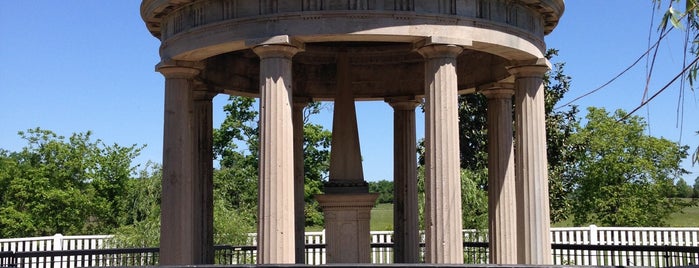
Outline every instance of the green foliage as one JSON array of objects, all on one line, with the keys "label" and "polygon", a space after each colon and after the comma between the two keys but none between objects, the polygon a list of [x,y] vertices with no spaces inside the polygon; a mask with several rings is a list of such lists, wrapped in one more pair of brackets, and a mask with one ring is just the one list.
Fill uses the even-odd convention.
[{"label": "green foliage", "polygon": [[576,131],[571,137],[571,148],[575,154],[574,161],[566,166],[566,175],[571,181],[573,188],[572,196],[574,221],[575,225],[597,224],[603,226],[662,226],[669,215],[680,210],[689,204],[680,200],[667,198],[674,193],[674,180],[686,173],[679,165],[681,159],[687,156],[688,147],[663,139],[642,134],[646,126],[641,117],[633,116],[621,121],[627,114],[618,109],[612,116],[603,109],[589,107],[586,126],[576,126]]},{"label": "green foliage", "polygon": [[0,151],[0,185],[3,190],[0,194],[0,237],[17,237],[51,235],[57,233],[68,234],[86,234],[107,233],[124,223],[126,219],[124,215],[127,204],[125,200],[129,189],[128,181],[135,168],[131,166],[131,162],[140,152],[143,147],[134,145],[126,147],[105,144],[100,140],[93,140],[90,132],[74,134],[67,139],[50,131],[36,128],[18,134],[28,143],[20,152]]},{"label": "green foliage", "polygon": [[[214,130],[214,153],[220,161],[221,169],[215,173],[215,188],[218,193],[216,196],[224,199],[226,203],[242,215],[246,216],[247,221],[254,223],[256,218],[258,191],[257,181],[258,175],[259,127],[259,113],[256,109],[256,100],[252,98],[231,96],[228,104],[224,106],[226,117],[220,127]],[[326,178],[329,165],[329,152],[331,133],[320,125],[308,123],[309,117],[321,111],[323,106],[319,103],[311,103],[304,111],[304,146],[305,197],[306,205],[304,210],[306,217],[306,226],[322,225],[323,221],[319,206],[312,196],[322,193],[323,182]]]},{"label": "green foliage", "polygon": [[[552,71],[547,72],[544,80],[545,96],[545,100],[547,155],[549,181],[550,215],[552,223],[565,221],[570,214],[571,205],[569,201],[569,192],[571,188],[569,181],[564,178],[564,167],[574,160],[575,155],[570,153],[570,149],[569,140],[574,131],[574,127],[577,122],[577,116],[578,110],[576,106],[572,106],[568,110],[554,109],[555,107],[569,90],[571,83],[571,77],[564,74],[565,62],[558,62],[553,65]],[[558,54],[558,50],[552,49],[547,50],[546,58],[551,59]]]},{"label": "green foliage", "polygon": [[388,203],[393,203],[394,193],[394,185],[393,181],[382,180],[378,181],[372,181],[368,182],[369,192],[374,193],[378,193],[379,195],[376,201],[377,204]]},{"label": "green foliage", "polygon": [[483,188],[488,179],[487,169],[482,169],[474,171],[466,169],[461,169],[461,195],[462,209],[465,213],[462,213],[462,221],[464,229],[471,229],[484,230],[488,228],[488,200],[487,189]]},{"label": "green foliage", "polygon": [[144,168],[138,172],[138,176],[130,180],[128,184],[129,191],[125,199],[126,203],[125,220],[123,224],[114,231],[114,238],[110,242],[116,247],[156,247],[159,245],[160,231],[160,199],[162,191],[161,183],[162,173],[161,165],[148,162]]},{"label": "green foliage", "polygon": [[[566,110],[553,110],[556,105],[570,88],[571,78],[564,73],[565,63],[554,63],[552,71],[548,72],[544,80],[545,98],[545,110],[547,142],[547,153],[549,168],[550,207],[552,222],[558,222],[567,219],[570,211],[569,194],[569,187],[563,177],[563,167],[574,156],[569,154],[567,141],[572,133],[578,109],[573,106]],[[472,189],[487,189],[487,99],[481,94],[459,95],[459,135],[461,168],[467,170],[468,176],[472,177],[482,173],[486,174],[485,178],[477,177],[478,186]],[[472,218],[479,218],[481,214],[471,208],[463,207],[465,217]],[[549,60],[558,55],[558,51],[554,49],[548,49],[546,56]],[[420,143],[417,150],[423,155],[424,147]],[[424,159],[420,156],[420,164],[424,164]],[[487,205],[486,201],[483,205]]]},{"label": "green foliage", "polygon": [[694,197],[694,195],[693,188],[686,183],[683,179],[678,179],[675,185],[675,189],[676,195],[673,197],[684,198],[690,198]]}]

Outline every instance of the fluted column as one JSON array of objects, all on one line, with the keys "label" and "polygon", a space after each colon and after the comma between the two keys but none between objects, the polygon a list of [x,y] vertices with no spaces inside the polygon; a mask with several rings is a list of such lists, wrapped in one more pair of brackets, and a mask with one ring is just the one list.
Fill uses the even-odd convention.
[{"label": "fluted column", "polygon": [[164,129],[163,138],[163,166],[161,208],[160,264],[165,265],[180,265],[212,263],[213,259],[209,259],[208,247],[212,233],[208,222],[209,218],[208,204],[201,203],[209,201],[208,183],[210,178],[210,170],[205,167],[206,157],[197,151],[201,145],[207,148],[208,144],[197,144],[206,138],[206,133],[198,132],[201,126],[197,120],[207,120],[206,111],[201,111],[199,104],[195,105],[194,92],[196,86],[195,79],[200,70],[195,63],[187,62],[163,61],[156,67],[165,77]]},{"label": "fluted column", "polygon": [[425,111],[425,148],[426,172],[425,176],[426,198],[425,210],[426,258],[426,263],[463,263],[463,246],[459,156],[457,88],[456,58],[462,51],[462,47],[445,45],[430,45],[417,50],[426,58],[425,67],[425,94],[426,98]]},{"label": "fluted column", "polygon": [[304,211],[305,205],[305,194],[304,187],[305,181],[304,158],[304,118],[303,113],[304,109],[308,103],[307,101],[294,101],[292,114],[294,131],[293,135],[294,151],[294,196],[295,226],[295,258],[297,264],[305,264],[305,215]]},{"label": "fluted column", "polygon": [[515,184],[513,138],[512,97],[514,93],[512,84],[495,84],[481,92],[488,98],[487,112],[488,136],[488,206],[489,228],[489,256],[491,264],[517,264],[517,235],[515,195]]},{"label": "fluted column", "polygon": [[419,252],[418,200],[417,179],[416,142],[415,109],[419,102],[415,100],[389,100],[389,104],[394,108],[394,233],[393,237],[394,243],[394,263],[419,263]]},{"label": "fluted column", "polygon": [[516,138],[516,182],[518,245],[519,250],[518,259],[519,264],[552,264],[550,237],[550,224],[547,161],[543,76],[548,69],[548,65],[524,65],[510,68],[510,72],[515,76]]},{"label": "fluted column", "polygon": [[258,263],[262,264],[295,263],[294,225],[294,158],[292,108],[292,58],[298,50],[296,47],[284,45],[263,45],[252,49],[260,58],[260,145],[259,176]]}]

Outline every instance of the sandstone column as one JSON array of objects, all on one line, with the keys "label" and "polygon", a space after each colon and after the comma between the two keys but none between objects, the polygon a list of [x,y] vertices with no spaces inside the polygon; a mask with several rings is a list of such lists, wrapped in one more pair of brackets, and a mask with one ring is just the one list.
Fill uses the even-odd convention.
[{"label": "sandstone column", "polygon": [[517,264],[517,238],[514,161],[513,140],[512,98],[514,91],[511,84],[495,84],[481,92],[488,98],[487,114],[488,134],[488,199],[489,233],[489,256],[491,264]]},{"label": "sandstone column", "polygon": [[426,59],[425,66],[426,112],[425,117],[425,148],[426,172],[425,176],[426,198],[425,210],[426,258],[426,263],[451,263],[458,264],[463,263],[463,248],[459,152],[456,58],[462,51],[462,47],[447,45],[432,45],[423,47],[418,50]]},{"label": "sandstone column", "polygon": [[304,212],[305,202],[305,195],[304,186],[305,182],[304,159],[304,124],[303,111],[308,102],[306,101],[294,101],[293,105],[292,118],[294,131],[293,135],[294,151],[294,191],[295,231],[295,258],[297,264],[305,264],[305,216]]},{"label": "sandstone column", "polygon": [[518,238],[518,263],[523,264],[551,264],[552,260],[550,240],[550,223],[547,163],[543,77],[548,68],[544,63],[540,65],[523,65],[510,68],[510,72],[515,76],[516,132],[516,187]]},{"label": "sandstone column", "polygon": [[295,263],[294,192],[294,158],[292,108],[292,58],[298,50],[296,47],[284,45],[262,45],[252,49],[260,58],[260,148],[259,171],[258,264],[266,264]]},{"label": "sandstone column", "polygon": [[190,62],[162,61],[156,69],[165,76],[165,105],[163,144],[163,167],[161,212],[160,264],[167,265],[207,264],[213,263],[213,230],[211,174],[212,174],[211,133],[211,119],[210,98],[201,98],[200,93],[194,94],[196,85],[194,80],[200,69]]},{"label": "sandstone column", "polygon": [[415,100],[389,100],[389,104],[394,108],[394,233],[393,237],[394,243],[394,263],[418,263],[419,251],[418,199],[417,180],[416,140],[415,107],[420,103]]}]

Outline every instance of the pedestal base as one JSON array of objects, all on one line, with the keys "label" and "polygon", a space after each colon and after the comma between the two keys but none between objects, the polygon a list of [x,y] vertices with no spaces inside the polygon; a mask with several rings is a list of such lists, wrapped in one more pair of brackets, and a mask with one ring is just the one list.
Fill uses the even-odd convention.
[{"label": "pedestal base", "polygon": [[370,212],[375,203],[378,194],[373,193],[353,194],[331,194],[317,195],[316,199],[320,204],[324,211],[326,235],[326,253],[327,263],[370,263]]}]

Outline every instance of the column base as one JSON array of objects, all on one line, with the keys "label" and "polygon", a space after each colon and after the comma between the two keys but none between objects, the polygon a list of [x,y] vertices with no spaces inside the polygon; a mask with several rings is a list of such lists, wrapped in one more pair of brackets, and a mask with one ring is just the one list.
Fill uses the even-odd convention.
[{"label": "column base", "polygon": [[316,195],[315,197],[323,209],[325,219],[327,263],[370,263],[370,212],[375,203],[378,194],[374,193],[350,193],[346,194],[330,194]]}]

